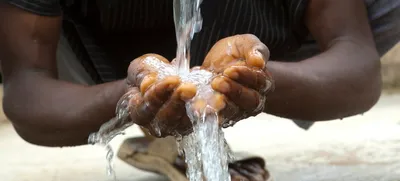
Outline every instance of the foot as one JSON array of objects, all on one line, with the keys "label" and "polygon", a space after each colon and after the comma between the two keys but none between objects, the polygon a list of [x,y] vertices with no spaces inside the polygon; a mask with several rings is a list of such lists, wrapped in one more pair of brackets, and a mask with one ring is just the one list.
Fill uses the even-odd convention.
[{"label": "foot", "polygon": [[[252,157],[252,158],[240,160],[229,164],[229,172],[231,176],[231,180],[234,181],[264,181],[268,180],[270,176],[268,171],[265,168],[265,163],[263,159],[258,157]],[[176,160],[174,164],[175,168],[177,168],[181,173],[185,174],[186,172],[186,163],[185,163],[183,158],[179,156]]]},{"label": "foot", "polygon": [[[133,138],[125,140],[118,154],[119,158],[137,168],[148,171],[164,174],[172,180],[179,180],[173,178],[183,177],[187,179],[185,175],[186,171],[186,164],[184,161],[183,157],[177,155],[177,153],[171,153],[171,155],[176,155],[175,159],[171,160],[172,156],[165,154],[171,150],[176,150],[176,148],[167,148],[165,142],[160,143],[163,145],[152,146],[148,146],[156,142],[152,142],[152,143],[145,138]],[[247,157],[246,159],[242,159],[229,164],[229,171],[232,181],[266,181],[270,179],[269,172],[265,168],[265,161],[259,157]]]},{"label": "foot", "polygon": [[234,181],[265,181],[269,179],[270,177],[269,173],[265,168],[264,161],[260,157],[259,160],[255,159],[243,160],[237,161],[233,163],[229,164],[229,171],[231,176],[231,180]]}]

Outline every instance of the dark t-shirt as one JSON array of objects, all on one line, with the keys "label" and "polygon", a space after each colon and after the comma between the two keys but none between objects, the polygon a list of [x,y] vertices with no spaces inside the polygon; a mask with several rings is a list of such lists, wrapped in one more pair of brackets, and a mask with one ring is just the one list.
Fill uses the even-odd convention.
[{"label": "dark t-shirt", "polygon": [[56,16],[61,14],[61,7],[60,0],[1,0],[9,3],[18,7],[36,14],[47,16]]},{"label": "dark t-shirt", "polygon": [[[81,59],[89,59],[90,63],[85,66],[88,70],[92,67],[92,77],[97,75],[98,82],[112,80],[123,77],[129,62],[136,57],[146,53],[158,53],[170,59],[174,57],[176,49],[176,43],[174,29],[172,4],[173,0],[60,0],[0,0],[4,1],[36,14],[47,16],[55,16],[64,14],[64,32],[73,46],[84,45],[78,51],[82,52],[82,48],[87,52],[88,56],[82,56]],[[237,34],[251,33],[256,35],[270,50],[272,59],[280,59],[284,54],[298,49],[309,33],[303,23],[303,19],[308,0],[203,0],[201,7],[203,23],[202,31],[194,36],[191,52],[192,65],[200,65],[206,54],[215,42],[223,38]]]}]

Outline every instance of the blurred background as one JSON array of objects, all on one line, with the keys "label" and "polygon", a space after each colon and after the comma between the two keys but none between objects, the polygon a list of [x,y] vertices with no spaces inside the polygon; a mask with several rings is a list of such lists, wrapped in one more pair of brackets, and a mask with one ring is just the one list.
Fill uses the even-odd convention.
[{"label": "blurred background", "polygon": [[[383,88],[384,92],[378,104],[371,110],[363,115],[356,116],[339,120],[317,123],[307,131],[298,128],[289,120],[263,114],[239,123],[232,128],[225,130],[226,136],[234,151],[250,152],[264,157],[267,161],[267,166],[276,181],[336,181],[340,180],[351,181],[355,180],[372,181],[400,181],[400,43],[382,59]],[[17,135],[9,122],[1,111],[0,116],[0,181],[7,181],[99,181],[114,180],[106,175],[106,162],[104,148],[97,146],[83,146],[71,148],[49,148],[35,146],[25,142]],[[133,180],[137,181],[166,180],[164,177],[139,171],[116,158],[114,162],[116,174],[119,181]],[[137,127],[133,126],[127,130],[127,134],[116,138],[112,143],[115,151],[126,137],[142,135]]]}]

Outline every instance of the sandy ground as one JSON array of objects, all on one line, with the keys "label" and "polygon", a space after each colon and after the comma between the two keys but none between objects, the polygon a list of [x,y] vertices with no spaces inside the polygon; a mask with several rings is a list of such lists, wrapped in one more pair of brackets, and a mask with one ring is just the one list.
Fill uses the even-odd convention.
[{"label": "sandy ground", "polygon": [[[268,167],[276,181],[362,181],[400,181],[400,94],[384,95],[372,110],[362,115],[335,121],[319,123],[307,132],[297,128],[291,121],[263,114],[251,119],[245,120],[233,127],[226,130],[226,136],[235,151],[244,151],[253,153],[264,157],[268,163]],[[48,148],[31,145],[20,139],[8,122],[0,120],[0,181],[7,181],[104,181],[113,180],[106,173],[105,150],[97,146],[85,146],[70,148]],[[166,179],[160,176],[140,171],[117,159],[115,159],[115,169],[119,181],[161,181]],[[116,138],[112,143],[115,149],[126,136],[137,136],[141,134],[137,127],[133,126],[127,130],[127,135]]]}]

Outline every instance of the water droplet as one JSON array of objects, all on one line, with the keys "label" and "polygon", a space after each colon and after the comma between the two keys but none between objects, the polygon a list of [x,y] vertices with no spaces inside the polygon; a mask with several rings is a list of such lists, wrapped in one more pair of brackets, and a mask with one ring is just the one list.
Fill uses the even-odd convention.
[{"label": "water droplet", "polygon": [[154,124],[152,127],[154,131],[155,136],[160,137],[161,137],[161,130],[159,126],[157,125],[159,124]]},{"label": "water droplet", "polygon": [[228,44],[227,53],[226,51],[227,55],[230,55],[228,56],[232,55],[232,46],[231,42],[228,42]]},{"label": "water droplet", "polygon": [[185,155],[184,154],[183,145],[182,147],[183,141],[182,143],[183,138],[182,136],[178,136],[176,137],[176,141],[178,152],[178,154],[181,156]]},{"label": "water droplet", "polygon": [[223,126],[224,128],[233,127],[236,122],[232,120],[230,120],[225,122],[224,121]]},{"label": "water droplet", "polygon": [[88,143],[94,145],[99,145],[105,147],[106,151],[107,168],[107,174],[112,177],[116,181],[116,177],[115,173],[113,169],[112,162],[114,156],[114,152],[109,144],[111,140],[115,137],[119,135],[124,134],[123,130],[124,130],[133,124],[129,117],[127,104],[126,100],[124,103],[123,99],[129,98],[129,95],[125,95],[120,100],[116,109],[117,116],[109,121],[103,124],[100,128],[98,132],[90,134],[88,139]]},{"label": "water droplet", "polygon": [[114,181],[118,180],[116,178],[116,176],[112,163],[113,165],[112,160],[113,162],[114,153],[111,146],[109,145],[107,145],[106,148],[107,154],[106,152],[107,168],[107,172],[108,176],[109,176],[113,177]]},{"label": "water droplet", "polygon": [[174,135],[176,139],[178,142],[181,142],[183,138],[183,136],[177,132],[176,131]]},{"label": "water droplet", "polygon": [[98,133],[91,133],[89,136],[88,140],[88,144],[94,145],[95,144],[99,142],[100,142],[99,139],[98,135],[96,134]]}]

